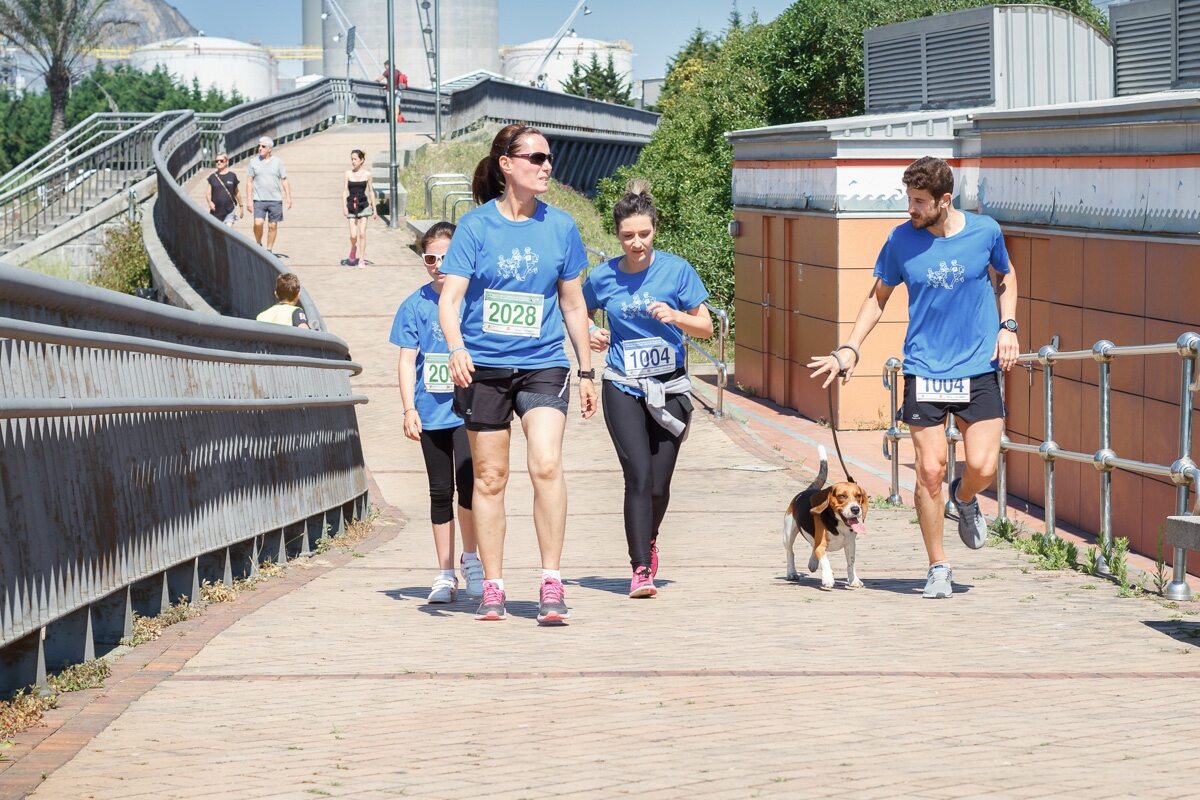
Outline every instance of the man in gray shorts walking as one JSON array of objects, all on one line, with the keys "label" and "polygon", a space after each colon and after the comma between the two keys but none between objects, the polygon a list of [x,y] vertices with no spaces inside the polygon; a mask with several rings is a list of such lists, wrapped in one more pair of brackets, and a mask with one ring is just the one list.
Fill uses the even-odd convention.
[{"label": "man in gray shorts walking", "polygon": [[256,240],[261,246],[264,222],[268,226],[267,249],[273,251],[279,222],[283,219],[284,202],[289,211],[292,206],[290,187],[282,160],[272,155],[273,141],[264,135],[259,141],[257,157],[251,159],[247,171],[247,194],[249,198],[249,209],[254,219],[254,234]]}]

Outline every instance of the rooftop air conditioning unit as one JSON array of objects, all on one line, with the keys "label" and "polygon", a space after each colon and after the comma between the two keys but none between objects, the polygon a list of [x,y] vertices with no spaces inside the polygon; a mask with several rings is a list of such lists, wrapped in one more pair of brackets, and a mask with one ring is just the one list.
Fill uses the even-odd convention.
[{"label": "rooftop air conditioning unit", "polygon": [[1116,86],[1118,96],[1200,86],[1200,0],[1137,0],[1109,7],[1110,24],[1116,52]]},{"label": "rooftop air conditioning unit", "polygon": [[1004,109],[1112,98],[1113,94],[1112,44],[1102,33],[1081,18],[1059,9],[1038,5],[982,6],[871,29],[864,32],[866,113],[945,108],[990,107]]}]

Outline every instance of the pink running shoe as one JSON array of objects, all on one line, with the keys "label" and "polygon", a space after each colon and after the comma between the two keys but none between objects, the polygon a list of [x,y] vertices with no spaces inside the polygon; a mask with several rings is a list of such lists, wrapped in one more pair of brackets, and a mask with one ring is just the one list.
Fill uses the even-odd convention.
[{"label": "pink running shoe", "polygon": [[651,579],[656,578],[659,562],[658,547],[657,549],[656,539],[652,539],[651,544],[651,556],[650,575]]},{"label": "pink running shoe", "polygon": [[629,595],[630,598],[643,598],[656,596],[657,591],[649,568],[644,567],[640,567],[634,571],[631,583]]},{"label": "pink running shoe", "polygon": [[476,620],[498,621],[506,619],[505,594],[494,582],[485,580],[483,584],[483,598],[478,608],[475,616]]},{"label": "pink running shoe", "polygon": [[350,262],[355,262],[356,258],[356,246],[352,246],[347,260]]},{"label": "pink running shoe", "polygon": [[539,612],[537,618],[538,624],[565,622],[570,616],[570,612],[565,603],[565,597],[564,588],[561,582],[552,578],[544,578],[540,590]]}]

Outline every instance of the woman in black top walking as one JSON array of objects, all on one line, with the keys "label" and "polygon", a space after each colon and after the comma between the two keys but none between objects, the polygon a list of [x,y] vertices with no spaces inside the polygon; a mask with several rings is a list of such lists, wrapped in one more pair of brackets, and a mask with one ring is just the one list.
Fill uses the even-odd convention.
[{"label": "woman in black top walking", "polygon": [[239,181],[235,173],[229,170],[229,160],[226,153],[222,152],[216,155],[215,161],[216,171],[208,177],[206,191],[206,197],[210,212],[214,217],[228,226],[233,227],[238,216],[245,216],[238,189]]},{"label": "woman in black top walking", "polygon": [[352,266],[365,266],[366,260],[365,255],[366,235],[368,220],[378,218],[375,208],[373,184],[370,169],[364,169],[365,153],[356,149],[351,152],[351,170],[346,171],[343,195],[344,206],[343,212],[349,221],[350,252],[346,264]]}]

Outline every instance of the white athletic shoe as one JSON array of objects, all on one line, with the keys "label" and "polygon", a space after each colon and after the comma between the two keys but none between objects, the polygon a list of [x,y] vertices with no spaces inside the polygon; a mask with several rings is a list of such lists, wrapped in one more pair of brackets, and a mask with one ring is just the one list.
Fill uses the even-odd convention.
[{"label": "white athletic shoe", "polygon": [[458,589],[458,582],[457,578],[439,575],[435,580],[426,601],[431,604],[446,604],[451,603],[455,600]]},{"label": "white athletic shoe", "polygon": [[470,560],[460,557],[460,572],[465,583],[468,596],[474,599],[482,598],[483,593],[484,570],[481,561],[477,559]]}]

